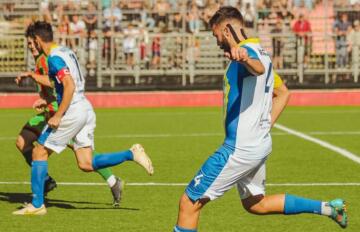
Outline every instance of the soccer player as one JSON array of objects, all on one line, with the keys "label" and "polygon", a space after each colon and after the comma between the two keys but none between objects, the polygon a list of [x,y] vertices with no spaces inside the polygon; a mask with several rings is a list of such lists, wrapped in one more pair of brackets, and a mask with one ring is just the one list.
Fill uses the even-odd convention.
[{"label": "soccer player", "polygon": [[[261,48],[258,39],[253,38],[247,39],[243,29],[243,17],[237,9],[232,7],[221,7],[210,20],[210,25],[220,47],[225,51],[225,55],[231,60],[224,76],[224,104],[225,140],[222,146],[211,156],[205,162],[186,189],[180,200],[177,224],[172,231],[177,232],[196,232],[201,209],[210,201],[219,198],[236,184],[244,208],[251,213],[260,215],[273,214],[277,213],[289,215],[303,213],[319,214],[328,216],[343,227],[347,227],[347,217],[344,200],[338,199],[328,202],[307,199],[288,194],[265,195],[265,163],[272,148],[272,144],[270,132],[271,126],[275,119],[271,120],[271,115],[278,117],[287,101],[287,97],[283,97],[284,86],[280,85],[281,90],[273,93],[274,81],[273,69],[270,58],[266,51]],[[282,96],[272,102],[273,94],[275,99],[277,94]],[[272,103],[277,112],[271,113]]]},{"label": "soccer player", "polygon": [[[29,166],[31,166],[32,158],[32,150],[34,147],[33,143],[37,140],[46,125],[49,118],[54,115],[58,108],[58,104],[56,100],[56,93],[54,88],[38,84],[37,86],[40,97],[33,105],[38,114],[29,120],[22,129],[17,139],[16,144],[17,147],[23,155]],[[27,29],[25,35],[29,49],[34,57],[36,66],[35,73],[41,76],[47,76],[48,72],[47,57],[43,52],[39,52],[34,42],[35,37],[34,32],[34,27],[31,23]],[[113,206],[118,207],[120,203],[123,186],[123,181],[119,178],[113,175],[111,170],[107,168],[96,170],[108,184],[110,188],[113,198]],[[49,176],[45,177],[44,194],[46,194],[52,190],[57,186],[55,180]],[[22,81],[21,76],[15,80],[19,85]],[[73,145],[67,144],[69,148],[73,149]]]},{"label": "soccer player", "polygon": [[47,125],[42,132],[34,149],[32,155],[33,160],[31,174],[31,183],[33,196],[32,203],[28,204],[23,208],[12,213],[18,215],[43,215],[47,212],[44,203],[43,191],[45,179],[48,167],[47,159],[52,152],[61,153],[66,147],[69,141],[74,140],[74,150],[79,168],[84,171],[89,172],[119,164],[125,161],[134,161],[143,167],[150,176],[154,171],[151,161],[140,144],[133,145],[129,150],[111,153],[112,154],[99,154],[93,157],[94,139],[94,134],[96,117],[91,104],[84,95],[84,89],[85,81],[80,69],[76,56],[73,51],[66,47],[58,46],[53,40],[53,34],[52,27],[49,23],[38,21],[34,23],[35,44],[48,58],[49,78],[32,73],[28,73],[35,81],[46,86],[51,86],[51,80],[55,85],[56,94],[59,107],[55,114],[48,120]]}]

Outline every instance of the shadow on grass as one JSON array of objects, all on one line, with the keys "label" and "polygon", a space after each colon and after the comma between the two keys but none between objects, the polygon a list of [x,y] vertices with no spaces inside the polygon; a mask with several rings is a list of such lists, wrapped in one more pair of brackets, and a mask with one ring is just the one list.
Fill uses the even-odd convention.
[{"label": "shadow on grass", "polygon": [[[114,208],[109,203],[109,207],[76,207],[72,204],[80,204],[101,205],[107,205],[107,204],[95,202],[79,201],[68,201],[64,200],[52,199],[46,197],[45,199],[45,203],[46,207],[54,207],[66,209],[88,210],[97,210],[101,209],[106,210],[129,210],[136,211],[141,209],[134,208],[118,207]],[[0,192],[0,201],[5,201],[10,203],[14,203],[23,204],[26,202],[31,202],[32,198],[32,197],[31,193],[18,193]],[[21,208],[21,206],[18,207]]]}]

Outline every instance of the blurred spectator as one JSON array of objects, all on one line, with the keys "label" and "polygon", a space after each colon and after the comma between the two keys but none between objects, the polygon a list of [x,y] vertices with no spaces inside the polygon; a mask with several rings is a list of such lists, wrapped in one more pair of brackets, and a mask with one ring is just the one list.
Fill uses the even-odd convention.
[{"label": "blurred spectator", "polygon": [[87,9],[87,11],[86,15],[84,15],[83,19],[86,25],[87,31],[88,31],[88,35],[90,35],[91,31],[95,30],[97,26],[97,16],[96,7],[93,2],[89,2]]},{"label": "blurred spectator", "polygon": [[295,8],[296,6],[298,9],[298,7],[302,8],[303,7],[307,8],[308,10],[312,10],[313,8],[313,1],[315,0],[293,0],[293,4]]},{"label": "blurred spectator", "polygon": [[70,46],[70,43],[68,38],[67,38],[70,32],[69,24],[70,24],[69,20],[69,16],[67,15],[63,15],[60,21],[60,23],[58,27],[59,39],[59,44],[63,46]]},{"label": "blurred spectator", "polygon": [[293,30],[297,37],[297,43],[298,47],[297,51],[299,51],[299,46],[304,48],[304,62],[305,66],[308,62],[311,48],[310,38],[311,28],[310,22],[306,19],[303,17],[305,16],[300,14],[299,19],[295,22],[293,26]]},{"label": "blurred spectator", "polygon": [[244,20],[245,27],[248,28],[254,28],[255,15],[255,11],[252,7],[250,3],[246,3],[244,11],[242,12]]},{"label": "blurred spectator", "polygon": [[272,40],[273,59],[273,64],[275,69],[281,69],[283,66],[282,50],[283,48],[282,36],[280,35],[283,31],[282,30],[282,23],[281,19],[278,19],[276,23],[276,27],[271,30],[271,34],[275,34],[277,35],[273,35]]},{"label": "blurred spectator", "polygon": [[103,12],[104,17],[105,21],[104,26],[104,32],[112,31],[110,30],[114,27],[114,31],[117,32],[121,31],[121,27],[122,13],[121,9],[115,4],[115,0],[111,2],[111,7],[109,8],[105,8]]},{"label": "blurred spectator", "polygon": [[336,20],[334,25],[334,29],[336,36],[336,61],[337,67],[345,67],[348,63],[348,51],[347,49],[348,45],[347,40],[347,36],[349,33],[351,29],[351,24],[348,20],[348,18],[347,14],[343,14],[340,16],[340,20],[338,19]]},{"label": "blurred spectator", "polygon": [[86,36],[86,26],[84,21],[80,19],[78,15],[73,15],[72,18],[72,20],[69,25],[70,31],[70,35],[74,36],[70,39],[71,47],[73,50],[77,51],[80,41],[81,38]]},{"label": "blurred spectator", "polygon": [[168,17],[167,13],[170,11],[170,7],[169,3],[165,0],[157,0],[157,1],[154,7],[155,16],[156,26],[159,26],[160,21],[161,22],[167,26],[168,21]]},{"label": "blurred spectator", "polygon": [[3,12],[4,16],[3,16],[6,21],[12,21],[15,17],[15,16],[11,14],[14,12],[15,7],[15,3],[4,3],[2,7],[3,7]]},{"label": "blurred spectator", "polygon": [[208,3],[207,7],[204,9],[204,13],[203,18],[205,24],[206,30],[210,30],[209,26],[208,25],[210,19],[215,13],[219,8],[221,6],[214,0],[209,0]]},{"label": "blurred spectator", "polygon": [[295,1],[294,3],[294,7],[292,11],[295,17],[295,18],[299,18],[301,14],[306,20],[309,18],[310,11],[309,8],[306,7],[305,2],[304,0],[300,0],[298,5],[295,4]]},{"label": "blurred spectator", "polygon": [[174,31],[179,32],[180,32],[183,26],[182,23],[183,23],[182,20],[182,16],[180,12],[176,12],[174,15],[172,22],[172,26]]},{"label": "blurred spectator", "polygon": [[143,4],[140,12],[141,22],[141,24],[147,28],[147,29],[152,31],[155,25],[155,21],[151,16],[150,12],[150,8],[147,4]]},{"label": "blurred spectator", "polygon": [[135,64],[134,59],[134,54],[136,51],[136,38],[139,33],[139,32],[134,26],[132,23],[129,23],[127,27],[123,31],[124,35],[123,44],[123,51],[125,55],[126,63],[127,64],[129,68],[133,68],[134,64]]},{"label": "blurred spectator", "polygon": [[89,41],[88,45],[89,51],[89,57],[88,61],[89,75],[91,76],[95,76],[95,72],[97,56],[96,53],[97,55],[98,46],[97,35],[95,31],[96,30],[91,30],[90,33]]},{"label": "blurred spectator", "polygon": [[161,37],[157,36],[153,38],[152,47],[152,63],[151,61],[152,68],[158,68],[160,67],[161,47],[160,38]]},{"label": "blurred spectator", "polygon": [[188,21],[189,29],[191,33],[198,33],[200,30],[200,12],[198,8],[198,7],[195,2],[192,2],[190,7],[190,11],[189,11],[187,19]]},{"label": "blurred spectator", "polygon": [[272,7],[272,1],[270,0],[258,0],[257,2],[257,6],[256,6],[258,10],[258,16],[260,19],[264,19],[269,16],[269,11]]},{"label": "blurred spectator", "polygon": [[353,67],[355,61],[359,61],[360,53],[360,22],[359,20],[355,20],[354,23],[354,29],[350,32],[349,37],[349,48],[348,50],[352,53],[352,57]]},{"label": "blurred spectator", "polygon": [[40,11],[43,15],[44,22],[45,21],[50,23],[52,22],[52,18],[50,13],[49,6],[50,3],[49,0],[42,0],[40,3]]}]

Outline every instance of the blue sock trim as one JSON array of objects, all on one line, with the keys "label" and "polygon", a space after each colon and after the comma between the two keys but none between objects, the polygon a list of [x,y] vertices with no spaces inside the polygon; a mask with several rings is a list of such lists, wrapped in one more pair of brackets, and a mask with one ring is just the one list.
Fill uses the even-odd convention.
[{"label": "blue sock trim", "polygon": [[181,227],[180,228],[177,224],[174,228],[173,232],[197,232],[196,228],[195,230],[189,229],[185,229]]},{"label": "blue sock trim", "polygon": [[31,175],[31,187],[33,195],[32,203],[34,207],[39,208],[43,203],[44,205],[44,187],[45,179],[47,175],[48,171],[48,162],[46,161],[34,161],[32,162]]},{"label": "blue sock trim", "polygon": [[133,155],[131,151],[130,150],[126,150],[126,151],[117,152],[113,153],[99,154],[93,157],[92,164],[94,170],[96,170],[113,166],[117,165],[125,161],[133,160]]},{"label": "blue sock trim", "polygon": [[294,195],[286,194],[285,197],[284,210],[284,214],[289,215],[293,214],[306,213],[321,214],[321,201],[313,200],[295,196]]}]

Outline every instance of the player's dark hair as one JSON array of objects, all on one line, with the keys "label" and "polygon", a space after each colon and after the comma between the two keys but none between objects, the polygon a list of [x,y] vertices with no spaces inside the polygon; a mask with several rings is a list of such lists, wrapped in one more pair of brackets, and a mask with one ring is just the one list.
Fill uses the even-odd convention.
[{"label": "player's dark hair", "polygon": [[210,27],[212,27],[221,23],[226,20],[233,19],[237,20],[242,24],[243,24],[244,20],[242,15],[238,9],[234,7],[230,6],[222,6],[224,7],[220,7],[220,8],[211,18],[209,22]]},{"label": "player's dark hair", "polygon": [[39,36],[44,42],[52,42],[53,40],[53,32],[51,24],[44,21],[36,21],[34,24],[34,34],[35,36]]},{"label": "player's dark hair", "polygon": [[34,27],[33,23],[32,25],[31,23],[27,28],[25,32],[25,36],[26,38],[30,37],[31,38],[35,38]]}]

